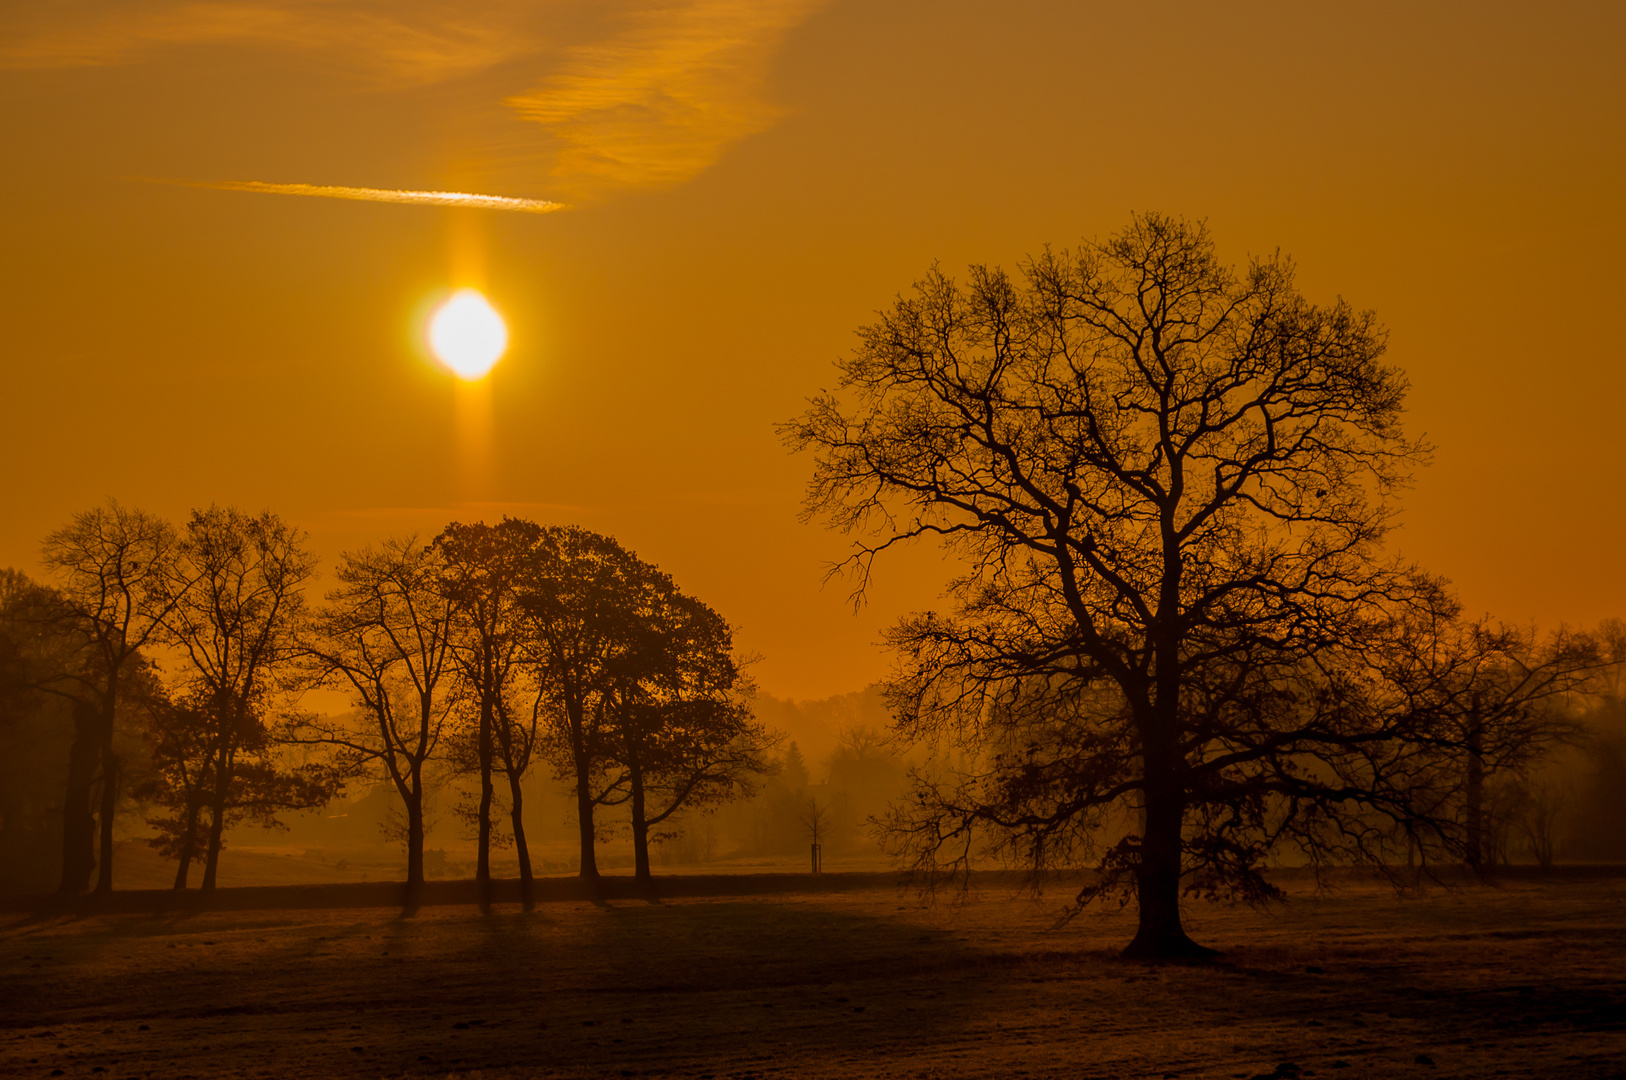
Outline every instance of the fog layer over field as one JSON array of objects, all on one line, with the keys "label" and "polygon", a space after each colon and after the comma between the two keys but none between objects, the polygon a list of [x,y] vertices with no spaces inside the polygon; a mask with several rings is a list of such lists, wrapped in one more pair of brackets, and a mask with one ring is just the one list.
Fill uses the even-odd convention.
[{"label": "fog layer over field", "polygon": [[[885,741],[888,718],[878,688],[806,703],[759,695],[754,704],[759,719],[784,736],[778,769],[753,797],[668,822],[652,852],[657,873],[809,869],[809,808],[819,806],[825,869],[875,869],[889,864],[867,822],[905,792],[909,764],[923,755]],[[220,871],[222,885],[398,880],[405,874],[399,801],[388,785],[352,781],[335,801],[320,809],[279,815],[284,828],[239,827],[229,831]],[[10,894],[49,892],[60,874],[60,802],[73,726],[67,708],[36,713],[33,730],[3,729],[12,745],[1,747],[0,826],[1,889]],[[472,878],[476,851],[472,810],[478,795],[477,779],[440,769],[430,785],[425,870],[430,879]],[[573,794],[568,783],[541,766],[525,779],[524,813],[533,866],[538,875],[576,873],[579,861]],[[143,817],[153,809],[129,797],[120,812],[118,856],[120,888],[165,888],[174,880],[174,863],[153,851]],[[600,814],[601,868],[626,873],[633,861],[624,809]],[[512,837],[503,833],[492,857],[496,877],[517,875]],[[140,738],[133,731],[121,736],[128,760],[139,761]],[[507,806],[493,820],[507,821]]]},{"label": "fog layer over field", "polygon": [[[652,852],[658,873],[808,870],[810,801],[828,813],[822,844],[825,870],[877,869],[891,865],[871,823],[908,790],[908,768],[926,758],[924,748],[900,747],[884,739],[889,719],[879,688],[803,703],[761,694],[754,703],[759,718],[786,737],[779,769],[754,797],[674,821]],[[1530,863],[1542,829],[1551,835],[1560,862],[1597,862],[1626,860],[1626,711],[1600,704],[1586,712],[1587,739],[1557,753],[1531,779],[1502,785],[1493,794],[1497,821],[1492,843],[1503,862]],[[285,814],[281,829],[240,828],[230,831],[220,873],[222,885],[401,880],[404,867],[397,800],[386,784],[351,783],[333,803],[318,810]],[[72,721],[65,707],[35,715],[36,732],[13,730],[0,754],[0,847],[7,873],[0,874],[0,890],[9,895],[49,892],[59,876],[60,798]],[[425,869],[430,880],[473,877],[475,852],[471,807],[478,791],[472,778],[441,772],[431,790]],[[573,798],[568,784],[541,768],[526,779],[525,814],[535,872],[542,875],[576,873],[578,862]],[[153,851],[142,823],[143,805],[127,799],[118,850],[122,888],[165,888],[173,881],[174,864]],[[626,873],[633,857],[624,814],[603,814],[601,868]],[[517,875],[511,838],[505,835],[493,856],[494,875]],[[139,749],[139,738],[133,732],[123,737],[131,752]]]}]

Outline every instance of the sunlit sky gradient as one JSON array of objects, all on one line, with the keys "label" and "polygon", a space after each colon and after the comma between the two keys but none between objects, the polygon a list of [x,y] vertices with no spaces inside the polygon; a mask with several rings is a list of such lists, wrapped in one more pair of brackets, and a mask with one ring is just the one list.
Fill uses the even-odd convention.
[{"label": "sunlit sky gradient", "polygon": [[[673,3],[446,3],[247,2],[81,3],[10,6],[0,18],[0,106],[9,167],[0,171],[4,404],[0,563],[34,569],[42,534],[107,495],[172,516],[211,500],[277,510],[309,530],[326,561],[363,540],[509,512],[612,532],[737,622],[766,690],[805,698],[857,688],[885,671],[877,629],[935,598],[946,568],[927,552],[884,566],[872,603],[855,618],[839,585],[821,588],[821,564],[844,553],[843,540],[795,520],[808,463],[785,455],[771,429],[823,386],[856,328],[932,263],[1002,262],[1113,230],[1142,208],[1206,218],[1229,258],[1279,247],[1297,258],[1307,294],[1376,308],[1413,383],[1410,424],[1440,446],[1406,503],[1402,550],[1454,580],[1471,608],[1548,624],[1625,614],[1626,350],[1619,328],[1626,288],[1626,4],[1149,4],[707,0]],[[465,284],[482,288],[509,322],[511,348],[474,400],[421,354],[423,305]],[[139,177],[470,193],[569,203],[558,213],[521,214],[138,183]]]}]

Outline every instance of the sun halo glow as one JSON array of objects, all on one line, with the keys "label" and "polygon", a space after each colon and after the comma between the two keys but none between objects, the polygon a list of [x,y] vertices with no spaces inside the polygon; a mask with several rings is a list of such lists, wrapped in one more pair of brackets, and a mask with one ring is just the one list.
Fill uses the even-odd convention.
[{"label": "sun halo glow", "polygon": [[428,332],[429,346],[436,358],[452,373],[461,379],[473,381],[483,378],[507,350],[508,334],[504,320],[482,293],[471,287],[457,291],[437,308],[429,319]]}]

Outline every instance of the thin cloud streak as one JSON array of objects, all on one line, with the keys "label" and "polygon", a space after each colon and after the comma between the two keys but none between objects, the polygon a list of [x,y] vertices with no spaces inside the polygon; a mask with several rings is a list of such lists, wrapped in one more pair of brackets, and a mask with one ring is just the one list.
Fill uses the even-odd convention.
[{"label": "thin cloud streak", "polygon": [[360,201],[473,208],[538,214],[555,212],[566,208],[566,204],[548,200],[458,192],[387,189],[295,183],[271,183],[256,181],[229,181],[211,182],[159,180],[154,182],[217,190],[330,198]]}]

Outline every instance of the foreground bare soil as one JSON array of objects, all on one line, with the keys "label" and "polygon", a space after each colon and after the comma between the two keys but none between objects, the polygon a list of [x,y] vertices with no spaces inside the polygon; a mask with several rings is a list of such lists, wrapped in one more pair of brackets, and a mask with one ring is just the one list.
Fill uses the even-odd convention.
[{"label": "foreground bare soil", "polygon": [[467,906],[434,907],[407,921],[388,909],[5,918],[0,924],[0,1074],[45,1077],[542,1077],[991,1076],[1140,1077],[1599,1077],[1626,1076],[1626,885],[1618,877],[1471,885],[1398,897],[1382,884],[1356,882],[1324,896],[1298,881],[1291,902],[1266,911],[1197,905],[1190,919],[1196,937],[1226,952],[1211,966],[1134,965],[1113,956],[1133,930],[1128,915],[1098,912],[1055,928],[1056,896],[1036,901],[993,887],[958,905],[885,889],[818,895],[544,904],[528,916],[511,907],[485,918]]}]

